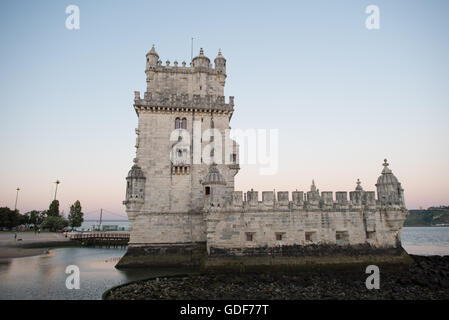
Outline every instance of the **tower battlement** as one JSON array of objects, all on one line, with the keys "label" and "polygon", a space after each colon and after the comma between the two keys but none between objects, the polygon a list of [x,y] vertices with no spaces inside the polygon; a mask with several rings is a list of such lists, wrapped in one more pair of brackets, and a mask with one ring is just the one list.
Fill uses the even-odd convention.
[{"label": "tower battlement", "polygon": [[203,49],[201,48],[199,55],[193,58],[188,67],[184,60],[180,66],[175,60],[173,67],[168,59],[163,66],[156,51],[154,45],[146,57],[146,66],[145,70],[147,85],[147,92],[158,93],[184,94],[205,96],[210,95],[217,97],[223,96],[226,77],[226,61],[220,50],[214,62],[213,66],[208,57],[204,55]]},{"label": "tower battlement", "polygon": [[164,92],[157,92],[153,94],[152,92],[145,92],[143,100],[141,97],[139,91],[135,91],[134,106],[136,110],[147,109],[153,110],[158,108],[175,110],[179,109],[188,111],[197,110],[203,110],[223,112],[232,112],[234,109],[234,96],[229,97],[228,103],[225,102],[225,96],[220,96],[208,95],[202,96],[198,94],[188,95],[190,94],[180,94]]},{"label": "tower battlement", "polygon": [[[231,196],[231,200],[220,206],[209,206],[206,211],[222,212],[233,211],[249,211],[253,212],[262,211],[271,211],[275,212],[284,211],[299,211],[322,210],[332,211],[335,210],[344,210],[348,211],[355,210],[379,210],[387,208],[389,209],[406,210],[402,197],[393,197],[391,201],[385,201],[381,194],[376,200],[376,191],[364,191],[361,187],[358,179],[356,190],[348,192],[346,191],[339,191],[335,192],[335,199],[332,191],[322,191],[320,195],[319,190],[315,189],[306,192],[297,190],[292,192],[284,191],[261,191],[262,199],[259,198],[259,192],[252,189],[244,193],[241,191],[234,191]],[[315,186],[313,181],[313,188]]]},{"label": "tower battlement", "polygon": [[400,204],[383,204],[375,198],[375,191],[350,191],[348,200],[348,192],[344,191],[336,192],[336,199],[333,198],[333,192],[327,191],[323,191],[320,196],[319,201],[307,199],[307,194],[302,191],[295,191],[291,192],[291,199],[289,191],[277,191],[277,198],[274,191],[262,191],[262,200],[258,199],[258,191],[251,190],[244,194],[242,191],[234,191],[230,202],[225,204],[224,206],[207,208],[207,210],[216,212],[239,211],[249,211],[253,212],[262,211],[299,211],[322,210],[332,211],[335,210],[344,210],[367,209],[369,210],[387,208],[402,209],[405,207]]}]

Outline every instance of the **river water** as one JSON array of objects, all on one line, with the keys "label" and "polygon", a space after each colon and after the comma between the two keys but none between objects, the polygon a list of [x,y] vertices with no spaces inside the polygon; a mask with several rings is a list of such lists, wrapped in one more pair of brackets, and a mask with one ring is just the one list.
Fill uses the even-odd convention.
[{"label": "river water", "polygon": [[[119,270],[113,268],[121,256],[125,254],[125,249],[79,248],[58,248],[50,250],[48,254],[44,255],[11,259],[0,263],[0,299],[101,299],[102,293],[110,287],[136,280],[165,275],[188,273],[186,269],[141,269]],[[403,247],[411,254],[430,254],[449,255],[449,228],[445,227],[404,228],[402,238]],[[67,265],[75,265],[79,267],[80,273],[80,289],[67,290],[65,282],[68,276],[65,272]]]}]

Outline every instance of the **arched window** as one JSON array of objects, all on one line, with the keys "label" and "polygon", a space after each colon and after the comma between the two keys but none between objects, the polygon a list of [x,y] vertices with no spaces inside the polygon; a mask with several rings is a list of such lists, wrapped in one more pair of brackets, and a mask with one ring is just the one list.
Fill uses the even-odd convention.
[{"label": "arched window", "polygon": [[182,129],[187,129],[187,120],[188,119],[184,118],[182,120]]},{"label": "arched window", "polygon": [[179,129],[180,127],[180,120],[181,119],[177,118],[175,120],[175,129]]}]

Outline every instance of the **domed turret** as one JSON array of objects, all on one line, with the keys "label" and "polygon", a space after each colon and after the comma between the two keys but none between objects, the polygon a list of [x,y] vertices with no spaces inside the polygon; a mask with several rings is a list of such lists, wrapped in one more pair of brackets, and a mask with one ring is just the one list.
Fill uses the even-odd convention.
[{"label": "domed turret", "polygon": [[216,69],[218,73],[226,74],[226,60],[223,56],[221,52],[221,50],[220,48],[217,56],[214,60],[215,65],[215,69]]},{"label": "domed turret", "polygon": [[127,178],[132,179],[146,179],[144,176],[143,172],[140,167],[136,164],[134,164],[131,169],[128,173],[128,174]]},{"label": "domed turret", "polygon": [[381,175],[378,179],[376,184],[378,196],[378,199],[382,205],[396,205],[403,206],[405,205],[404,200],[403,190],[400,183],[397,178],[393,175],[392,170],[388,168],[389,164],[388,165],[387,159],[384,159],[383,168]]},{"label": "domed turret", "polygon": [[126,179],[127,180],[126,199],[124,203],[127,207],[128,210],[138,210],[143,205],[145,197],[145,185],[146,179],[142,170],[137,164],[135,159],[134,161],[135,163],[130,170]]},{"label": "domed turret", "polygon": [[155,48],[154,44],[153,43],[152,49],[146,54],[147,62],[147,68],[151,67],[153,68],[157,66],[157,63],[159,59],[159,56],[156,51]]},{"label": "domed turret", "polygon": [[220,172],[216,164],[214,162],[209,168],[209,170],[204,179],[202,183],[204,187],[204,204],[205,208],[218,207],[222,207],[226,201],[226,180]]},{"label": "domed turret", "polygon": [[209,171],[205,177],[203,183],[201,184],[206,185],[212,185],[216,184],[221,185],[226,185],[226,182],[224,178],[220,172],[216,164],[214,163],[210,166]]},{"label": "domed turret", "polygon": [[203,47],[202,49],[201,47],[199,55],[193,58],[192,61],[192,66],[195,68],[209,68],[210,63],[210,59],[204,55]]}]

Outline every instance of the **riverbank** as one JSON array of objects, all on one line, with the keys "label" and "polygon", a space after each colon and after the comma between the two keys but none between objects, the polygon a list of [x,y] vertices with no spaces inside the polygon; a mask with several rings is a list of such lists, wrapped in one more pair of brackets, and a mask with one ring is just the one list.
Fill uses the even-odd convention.
[{"label": "riverbank", "polygon": [[14,240],[14,232],[0,232],[0,260],[32,256],[37,255],[46,254],[50,248],[69,246],[75,245],[61,233],[56,233],[46,232],[42,233],[26,232],[17,232],[17,238]]},{"label": "riverbank", "polygon": [[24,248],[13,248],[1,247],[0,250],[0,260],[6,259],[17,258],[26,257],[44,254],[48,253],[48,249],[44,248],[22,249]]},{"label": "riverbank", "polygon": [[411,255],[413,263],[408,269],[380,268],[380,290],[368,290],[365,285],[365,281],[368,276],[363,268],[348,270],[314,270],[292,273],[255,273],[203,274],[156,278],[132,283],[111,289],[105,293],[105,299],[119,300],[170,299],[204,300],[217,299],[271,299],[293,300],[326,299],[402,299],[408,300],[423,299],[449,299],[449,256],[419,256]]}]

